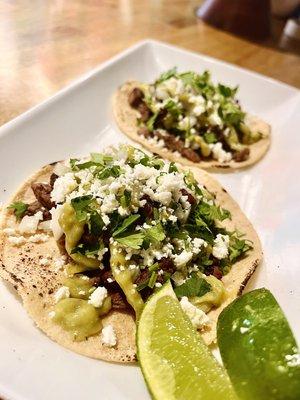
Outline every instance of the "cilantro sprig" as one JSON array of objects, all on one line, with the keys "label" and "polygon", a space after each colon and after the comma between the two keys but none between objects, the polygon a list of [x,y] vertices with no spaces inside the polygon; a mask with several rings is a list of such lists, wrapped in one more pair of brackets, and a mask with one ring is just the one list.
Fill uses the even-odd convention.
[{"label": "cilantro sprig", "polygon": [[17,219],[21,219],[24,215],[28,208],[28,204],[25,203],[21,201],[18,201],[13,203],[9,206],[8,207],[9,209],[13,209],[15,215]]}]

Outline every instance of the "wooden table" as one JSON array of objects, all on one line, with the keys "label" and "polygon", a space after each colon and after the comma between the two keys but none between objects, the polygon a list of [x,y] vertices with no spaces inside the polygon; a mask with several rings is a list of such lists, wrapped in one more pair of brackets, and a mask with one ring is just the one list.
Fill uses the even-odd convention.
[{"label": "wooden table", "polygon": [[3,0],[0,4],[0,125],[6,122],[54,93],[83,73],[139,40],[146,38],[156,38],[242,66],[283,81],[300,88],[300,58],[295,55],[284,53],[248,42],[208,26],[196,19],[194,13],[195,8],[202,1],[190,0],[64,0],[34,1],[26,0]]}]

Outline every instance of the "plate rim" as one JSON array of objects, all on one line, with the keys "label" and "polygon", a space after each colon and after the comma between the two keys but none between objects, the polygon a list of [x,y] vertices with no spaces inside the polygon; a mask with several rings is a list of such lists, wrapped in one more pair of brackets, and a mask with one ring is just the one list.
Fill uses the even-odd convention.
[{"label": "plate rim", "polygon": [[28,117],[32,117],[52,103],[61,98],[67,93],[78,88],[98,73],[108,68],[113,64],[125,57],[144,47],[163,47],[183,53],[195,56],[200,57],[205,61],[212,63],[216,63],[232,70],[237,70],[250,76],[266,81],[271,84],[293,91],[296,93],[300,93],[300,89],[296,87],[283,82],[276,79],[254,71],[217,58],[206,55],[202,53],[191,50],[162,41],[150,38],[146,38],[137,42],[125,49],[99,64],[97,66],[73,79],[65,86],[60,89],[50,96],[35,105],[32,106],[20,114],[4,123],[0,128],[0,138],[8,134],[10,130],[25,121]]}]

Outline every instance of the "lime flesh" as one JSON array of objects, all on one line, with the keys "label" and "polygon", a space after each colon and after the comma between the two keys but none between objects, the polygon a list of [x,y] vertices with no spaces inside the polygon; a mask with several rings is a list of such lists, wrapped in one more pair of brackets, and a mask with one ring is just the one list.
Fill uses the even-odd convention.
[{"label": "lime flesh", "polygon": [[142,371],[152,397],[158,400],[190,400],[194,399],[209,400],[237,400],[227,375],[224,370],[217,362],[182,310],[170,284],[168,282],[161,290],[152,296],[146,304],[141,316],[138,326],[137,338],[138,356]]},{"label": "lime flesh", "polygon": [[300,356],[298,348],[288,323],[281,309],[272,294],[267,289],[258,289],[244,295],[233,302],[221,313],[218,322],[218,343],[222,359],[236,391],[241,400],[300,400]]}]

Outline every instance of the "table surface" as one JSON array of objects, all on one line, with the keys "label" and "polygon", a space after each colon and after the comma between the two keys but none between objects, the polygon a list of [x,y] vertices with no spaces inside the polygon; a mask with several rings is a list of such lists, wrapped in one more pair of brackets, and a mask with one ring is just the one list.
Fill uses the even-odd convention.
[{"label": "table surface", "polygon": [[29,0],[5,0],[0,3],[0,125],[1,125],[50,96],[80,75],[139,40],[147,38],[158,39],[226,61],[261,73],[300,88],[300,59],[297,55],[280,52],[271,48],[249,42],[211,27],[196,19],[194,11],[202,0],[83,0],[57,0],[33,2]]}]

